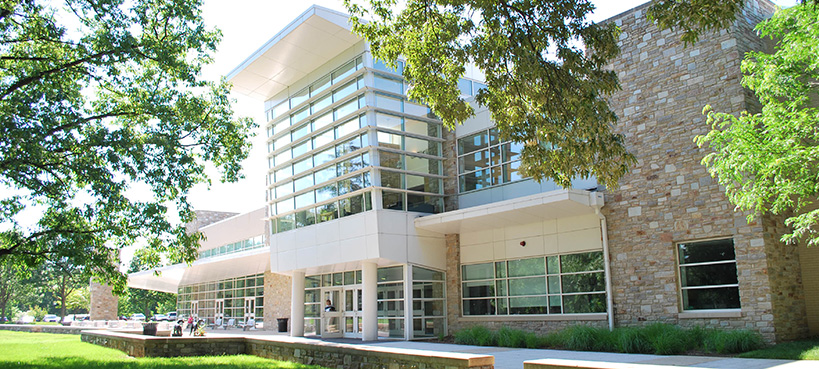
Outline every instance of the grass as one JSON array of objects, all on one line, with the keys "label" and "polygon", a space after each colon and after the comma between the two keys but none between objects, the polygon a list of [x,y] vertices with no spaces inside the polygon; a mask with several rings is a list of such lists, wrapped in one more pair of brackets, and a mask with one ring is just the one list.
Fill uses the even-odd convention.
[{"label": "grass", "polygon": [[120,351],[82,342],[79,335],[65,335],[55,334],[0,331],[0,369],[58,368],[77,369],[90,367],[108,369],[173,369],[177,368],[200,369],[216,367],[230,369],[323,369],[320,367],[272,360],[249,355],[217,356],[175,358],[132,358]]},{"label": "grass", "polygon": [[793,360],[819,360],[819,338],[815,338],[810,340],[783,343],[770,347],[758,350],[748,352],[738,355],[739,357],[746,358],[784,359]]}]

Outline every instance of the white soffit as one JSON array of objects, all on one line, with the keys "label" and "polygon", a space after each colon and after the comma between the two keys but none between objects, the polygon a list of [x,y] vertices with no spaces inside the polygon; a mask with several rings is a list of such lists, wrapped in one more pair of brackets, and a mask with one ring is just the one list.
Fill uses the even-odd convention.
[{"label": "white soffit", "polygon": [[340,53],[358,43],[362,39],[350,32],[349,15],[322,7],[313,5],[277,34],[232,71],[228,75],[229,81],[233,83],[233,91],[261,100],[267,100],[296,82]]},{"label": "white soffit", "polygon": [[177,293],[179,284],[185,274],[186,264],[176,264],[169,266],[160,268],[153,270],[145,271],[129,274],[127,282],[128,287],[172,293]]},{"label": "white soffit", "polygon": [[449,212],[415,218],[415,228],[446,234],[457,234],[467,231],[473,231],[499,228],[544,220],[576,216],[595,213],[595,207],[603,207],[603,194],[583,190],[570,189],[559,190],[472,207]]}]

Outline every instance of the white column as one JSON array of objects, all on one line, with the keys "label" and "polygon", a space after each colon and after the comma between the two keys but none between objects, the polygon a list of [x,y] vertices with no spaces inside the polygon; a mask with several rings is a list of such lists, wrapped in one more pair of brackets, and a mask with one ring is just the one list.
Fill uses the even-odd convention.
[{"label": "white column", "polygon": [[362,297],[363,301],[362,312],[363,325],[362,338],[363,341],[370,341],[377,340],[378,336],[378,320],[377,303],[377,265],[373,262],[362,262]]},{"label": "white column", "polygon": [[412,297],[413,299],[412,272],[413,265],[407,263],[404,268],[404,313],[405,311],[404,320],[404,338],[411,341],[413,332],[413,323],[412,319],[413,315]]},{"label": "white column", "polygon": [[293,337],[300,337],[304,336],[304,317],[305,275],[304,271],[294,271],[292,275],[291,311],[291,330],[290,335]]}]

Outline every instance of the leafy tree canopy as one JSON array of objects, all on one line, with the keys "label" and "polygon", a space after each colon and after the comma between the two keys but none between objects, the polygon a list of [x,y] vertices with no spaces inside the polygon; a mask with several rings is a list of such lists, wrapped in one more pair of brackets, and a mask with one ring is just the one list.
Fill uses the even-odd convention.
[{"label": "leafy tree canopy", "polygon": [[819,194],[819,81],[819,9],[813,4],[802,4],[776,13],[770,20],[760,23],[756,29],[764,37],[769,37],[777,41],[775,53],[749,52],[742,63],[743,79],[741,84],[754,92],[762,104],[761,112],[754,114],[745,112],[739,116],[714,111],[708,106],[704,111],[712,128],[708,135],[696,137],[698,146],[708,146],[716,151],[703,158],[703,163],[725,188],[730,201],[742,209],[758,213],[769,212],[787,215],[786,223],[793,228],[793,233],[783,236],[783,241],[807,240],[808,245],[819,245],[819,233],[816,228],[819,217],[816,201]]},{"label": "leafy tree canopy", "polygon": [[[473,108],[460,97],[456,82],[465,74],[465,64],[472,63],[484,73],[487,86],[478,93],[476,101],[489,109],[502,138],[524,143],[520,172],[537,180],[550,179],[564,187],[570,187],[572,178],[595,176],[600,183],[615,188],[619,179],[636,160],[626,150],[622,135],[614,134],[612,128],[617,119],[605,99],[620,88],[616,73],[606,67],[619,52],[617,27],[613,23],[595,24],[586,18],[595,9],[590,0],[544,1],[518,0],[486,1],[438,0],[434,1],[408,0],[399,7],[397,0],[370,0],[363,5],[352,0],[345,0],[345,6],[352,15],[353,30],[369,41],[375,58],[391,63],[400,56],[406,60],[404,76],[411,85],[408,97],[427,104],[451,130],[473,114]],[[648,8],[648,16],[661,27],[684,30],[683,41],[695,42],[700,34],[729,26],[747,0],[657,0]]]},{"label": "leafy tree canopy", "polygon": [[[186,234],[184,226],[172,224],[168,219],[172,211],[184,223],[194,216],[186,194],[195,184],[210,181],[203,168],[206,161],[220,169],[222,180],[233,181],[240,177],[240,161],[247,157],[254,123],[248,118],[233,119],[227,82],[203,81],[199,76],[219,40],[220,32],[206,28],[199,12],[201,1],[119,0],[70,0],[46,2],[33,0],[0,0],[0,189],[0,257],[31,267],[49,260],[63,260],[105,280],[121,291],[125,278],[118,270],[118,249],[143,239],[153,254],[165,254],[175,261],[194,261],[199,234]],[[149,188],[151,196],[136,197],[135,186]]]}]

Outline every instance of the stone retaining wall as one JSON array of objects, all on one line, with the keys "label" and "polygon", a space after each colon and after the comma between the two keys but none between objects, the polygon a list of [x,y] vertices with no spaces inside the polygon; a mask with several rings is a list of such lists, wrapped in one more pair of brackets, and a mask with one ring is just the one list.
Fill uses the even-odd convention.
[{"label": "stone retaining wall", "polygon": [[135,357],[164,357],[249,354],[272,359],[328,367],[370,369],[380,368],[401,369],[407,368],[488,369],[494,368],[494,357],[489,355],[436,352],[333,343],[329,342],[283,336],[259,338],[231,337],[182,337],[164,338],[106,331],[84,331],[82,336],[82,341],[119,350]]},{"label": "stone retaining wall", "polygon": [[44,333],[67,334],[80,334],[84,330],[90,329],[87,327],[61,326],[57,325],[34,325],[0,324],[0,330],[16,331],[23,332]]}]

